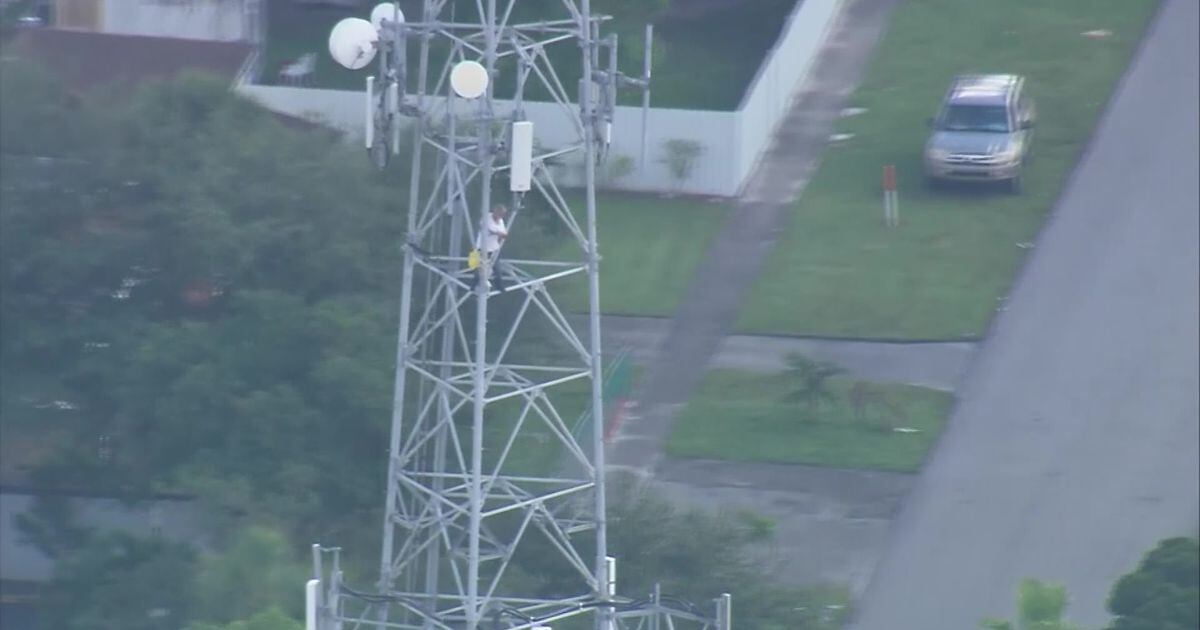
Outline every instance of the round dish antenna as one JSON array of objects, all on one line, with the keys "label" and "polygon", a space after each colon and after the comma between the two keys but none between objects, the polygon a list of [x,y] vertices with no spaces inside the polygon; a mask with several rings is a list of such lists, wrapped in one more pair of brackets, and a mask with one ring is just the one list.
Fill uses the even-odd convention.
[{"label": "round dish antenna", "polygon": [[451,87],[458,96],[467,99],[474,99],[484,94],[490,81],[486,69],[477,62],[468,60],[457,63],[452,70],[450,76]]},{"label": "round dish antenna", "polygon": [[371,62],[375,58],[378,33],[375,27],[369,21],[358,18],[345,18],[337,23],[332,30],[329,37],[329,50],[332,57],[336,62],[348,69],[354,70],[362,68]]},{"label": "round dish antenna", "polygon": [[371,12],[370,17],[370,21],[374,28],[378,30],[382,28],[383,20],[405,23],[405,18],[403,13],[395,3],[385,2],[375,6]]}]

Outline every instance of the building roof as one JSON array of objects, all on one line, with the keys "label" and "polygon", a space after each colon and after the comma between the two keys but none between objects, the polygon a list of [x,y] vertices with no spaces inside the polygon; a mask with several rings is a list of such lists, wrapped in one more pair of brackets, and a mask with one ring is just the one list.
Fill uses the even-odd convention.
[{"label": "building roof", "polygon": [[957,104],[1004,105],[1021,78],[1015,75],[998,74],[996,75],[964,75],[956,78],[947,97],[947,101]]},{"label": "building roof", "polygon": [[[76,518],[76,524],[93,529],[123,531],[140,536],[160,534],[169,540],[192,543],[201,548],[206,548],[209,543],[208,533],[203,525],[203,512],[196,502],[185,500],[161,500],[140,501],[132,504],[113,498],[69,496],[67,500]],[[52,578],[55,561],[25,538],[18,524],[18,515],[30,512],[37,495],[0,489],[0,580],[20,582],[46,582]]]},{"label": "building roof", "polygon": [[254,47],[247,43],[125,35],[48,28],[26,29],[15,36],[11,46],[14,53],[36,59],[58,74],[71,89],[80,91],[127,82],[134,83],[170,79],[185,71],[198,70],[226,78],[232,83],[250,59]]},{"label": "building roof", "polygon": [[[186,71],[203,71],[228,80],[232,86],[250,62],[255,49],[250,43],[143,36],[48,28],[26,29],[16,35],[4,54],[30,58],[43,64],[60,78],[71,91],[80,92],[117,85],[169,80]],[[291,128],[310,131],[327,128],[302,118],[273,112],[278,121]]]}]

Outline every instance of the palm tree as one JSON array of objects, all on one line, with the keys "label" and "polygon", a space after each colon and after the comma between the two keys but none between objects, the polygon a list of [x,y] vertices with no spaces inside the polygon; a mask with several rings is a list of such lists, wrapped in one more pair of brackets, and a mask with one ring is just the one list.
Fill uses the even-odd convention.
[{"label": "palm tree", "polygon": [[829,379],[845,372],[841,367],[828,362],[814,360],[797,353],[791,353],[786,358],[787,366],[786,373],[789,380],[794,384],[794,388],[784,399],[790,402],[801,402],[808,408],[810,421],[815,419],[821,403],[835,398],[829,387]]},{"label": "palm tree", "polygon": [[1068,598],[1065,588],[1061,585],[1045,583],[1034,579],[1024,579],[1020,584],[1018,596],[1018,620],[1016,624],[1005,620],[995,619],[985,619],[979,625],[986,630],[1079,630],[1078,626],[1073,625],[1063,620]]}]

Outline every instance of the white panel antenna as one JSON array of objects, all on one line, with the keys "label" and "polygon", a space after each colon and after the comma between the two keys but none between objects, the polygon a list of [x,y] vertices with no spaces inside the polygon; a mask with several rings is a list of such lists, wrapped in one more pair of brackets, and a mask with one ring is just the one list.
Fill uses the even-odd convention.
[{"label": "white panel antenna", "polygon": [[307,581],[305,588],[305,630],[318,630],[318,609],[320,602],[320,579],[311,579]]},{"label": "white panel antenna", "polygon": [[533,123],[529,121],[513,122],[511,131],[510,172],[510,192],[528,192],[531,188],[533,139]]},{"label": "white panel antenna", "polygon": [[374,143],[374,86],[375,76],[368,76],[366,79],[366,86],[364,140],[365,146],[368,150],[372,148]]},{"label": "white panel antenna", "polygon": [[[388,85],[386,109],[388,116],[393,119],[399,115],[401,99],[398,82],[394,81]],[[391,124],[392,132],[391,146],[393,155],[399,155],[400,135],[400,125]]]},{"label": "white panel antenna", "polygon": [[646,157],[647,147],[648,121],[650,104],[650,99],[652,60],[653,23],[648,23],[645,28],[644,51],[644,64],[643,75],[641,79],[643,92],[642,115],[641,144],[640,166],[644,173],[646,168],[647,156]]}]

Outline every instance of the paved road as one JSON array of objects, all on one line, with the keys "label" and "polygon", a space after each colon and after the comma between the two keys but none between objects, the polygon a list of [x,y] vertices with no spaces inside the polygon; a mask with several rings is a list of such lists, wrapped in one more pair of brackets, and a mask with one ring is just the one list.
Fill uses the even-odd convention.
[{"label": "paved road", "polygon": [[1166,0],[1009,302],[960,391],[961,402],[935,454],[896,521],[888,551],[866,593],[854,628],[858,630],[961,630],[973,628],[984,615],[1014,616],[1014,590],[1020,578],[1035,577],[1065,583],[1072,598],[1067,617],[1092,628],[1108,621],[1103,602],[1114,579],[1134,566],[1143,552],[1164,536],[1195,535],[1200,524],[1200,336],[1200,259],[1198,255],[1200,142],[1198,84],[1198,3],[1194,0]]},{"label": "paved road", "polygon": [[751,177],[743,198],[736,204],[697,271],[656,358],[651,362],[635,396],[640,403],[641,419],[624,424],[608,455],[610,469],[652,473],[657,465],[676,410],[687,401],[705,373],[714,352],[735,321],[744,293],[757,275],[783,226],[788,210],[817,164],[833,125],[854,87],[858,84],[895,0],[849,0],[816,60],[811,73],[777,131],[770,148]]}]

